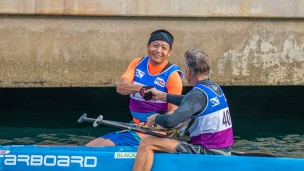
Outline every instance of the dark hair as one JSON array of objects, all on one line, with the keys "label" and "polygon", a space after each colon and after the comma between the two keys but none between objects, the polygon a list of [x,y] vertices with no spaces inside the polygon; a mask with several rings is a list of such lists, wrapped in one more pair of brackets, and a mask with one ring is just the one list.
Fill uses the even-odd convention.
[{"label": "dark hair", "polygon": [[191,50],[187,50],[184,54],[185,62],[186,67],[189,67],[193,76],[209,75],[211,67],[211,62],[209,56],[201,50],[197,49],[189,49]]},{"label": "dark hair", "polygon": [[164,41],[168,43],[170,47],[170,49],[172,49],[173,41],[174,43],[174,38],[170,32],[166,30],[162,29],[158,30],[156,30],[152,32],[149,40],[148,43],[149,44],[154,41],[159,40]]}]

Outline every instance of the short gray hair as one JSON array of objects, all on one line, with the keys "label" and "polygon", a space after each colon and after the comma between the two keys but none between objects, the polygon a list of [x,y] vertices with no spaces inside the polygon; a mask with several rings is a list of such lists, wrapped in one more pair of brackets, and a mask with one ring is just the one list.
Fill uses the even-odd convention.
[{"label": "short gray hair", "polygon": [[185,62],[186,67],[189,67],[193,76],[198,76],[205,75],[207,76],[210,72],[211,66],[211,62],[209,57],[206,53],[199,49],[189,49],[191,50],[187,50],[184,54]]}]

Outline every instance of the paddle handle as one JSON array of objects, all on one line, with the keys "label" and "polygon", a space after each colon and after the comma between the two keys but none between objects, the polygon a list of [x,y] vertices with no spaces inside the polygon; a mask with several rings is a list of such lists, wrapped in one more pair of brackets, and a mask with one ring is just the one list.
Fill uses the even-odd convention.
[{"label": "paddle handle", "polygon": [[102,121],[103,120],[103,116],[101,115],[97,117],[93,124],[93,127],[97,127]]}]

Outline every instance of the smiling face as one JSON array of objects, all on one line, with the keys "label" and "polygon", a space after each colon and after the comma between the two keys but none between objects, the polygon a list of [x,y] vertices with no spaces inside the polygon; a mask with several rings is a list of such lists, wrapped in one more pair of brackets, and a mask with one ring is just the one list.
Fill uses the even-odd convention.
[{"label": "smiling face", "polygon": [[155,40],[157,41],[154,41],[149,44],[147,44],[147,48],[148,54],[149,55],[151,64],[155,66],[162,64],[170,55],[172,51],[172,49],[170,49],[170,45],[167,42],[159,40]]}]

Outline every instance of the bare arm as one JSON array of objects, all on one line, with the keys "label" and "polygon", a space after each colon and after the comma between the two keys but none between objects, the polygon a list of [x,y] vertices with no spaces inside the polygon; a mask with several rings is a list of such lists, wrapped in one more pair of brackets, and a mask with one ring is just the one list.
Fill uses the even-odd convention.
[{"label": "bare arm", "polygon": [[116,86],[116,90],[119,94],[126,95],[133,94],[138,92],[142,86],[138,85],[131,84],[134,78],[135,74],[135,70],[136,66],[141,59],[142,58],[137,58],[133,60],[132,60],[124,74],[121,77]]},{"label": "bare arm", "polygon": [[116,91],[119,93],[123,95],[127,95],[139,92],[139,91],[142,87],[142,85],[136,85],[129,82],[128,79],[125,78],[121,78],[118,82],[116,86]]}]

